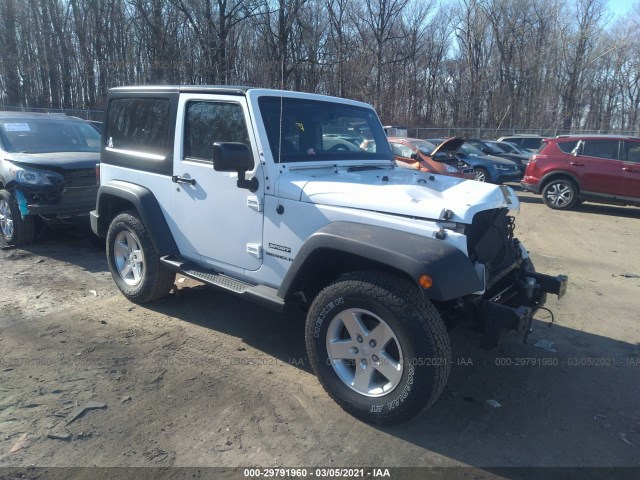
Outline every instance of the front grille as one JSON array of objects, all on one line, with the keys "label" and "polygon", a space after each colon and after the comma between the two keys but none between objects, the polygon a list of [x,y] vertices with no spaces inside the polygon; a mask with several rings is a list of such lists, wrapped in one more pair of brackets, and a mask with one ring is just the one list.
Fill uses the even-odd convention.
[{"label": "front grille", "polygon": [[471,225],[467,226],[465,233],[467,237],[467,246],[470,259],[474,262],[478,261],[486,265],[489,279],[518,260],[519,251],[514,245],[513,233],[515,226],[513,217],[509,216],[507,209],[492,209],[475,214]]},{"label": "front grille", "polygon": [[85,187],[92,186],[96,185],[96,171],[94,167],[89,169],[77,169],[66,171],[63,174],[66,187]]}]

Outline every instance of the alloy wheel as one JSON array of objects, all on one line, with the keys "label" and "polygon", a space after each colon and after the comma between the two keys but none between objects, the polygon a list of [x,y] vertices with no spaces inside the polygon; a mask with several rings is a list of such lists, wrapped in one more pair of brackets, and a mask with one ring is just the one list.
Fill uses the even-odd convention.
[{"label": "alloy wheel", "polygon": [[142,280],[144,273],[144,257],[139,240],[129,231],[125,230],[118,233],[115,239],[113,250],[115,262],[118,273],[124,282],[131,286],[138,285]]},{"label": "alloy wheel", "polygon": [[550,185],[546,192],[546,196],[550,204],[557,207],[561,208],[567,206],[572,202],[574,194],[573,189],[568,185],[564,183],[555,183]]},{"label": "alloy wheel", "polygon": [[351,308],[342,311],[330,321],[327,333],[326,346],[329,360],[334,370],[342,382],[358,393],[370,397],[376,397],[388,394],[401,382],[403,371],[403,359],[401,346],[395,334],[386,322],[376,315],[364,309]]},{"label": "alloy wheel", "polygon": [[487,180],[485,172],[481,170],[474,170],[474,179],[477,181],[482,182],[486,182]]},{"label": "alloy wheel", "polygon": [[2,231],[4,237],[8,239],[13,237],[14,229],[13,224],[13,220],[9,203],[4,199],[0,199],[0,228]]}]

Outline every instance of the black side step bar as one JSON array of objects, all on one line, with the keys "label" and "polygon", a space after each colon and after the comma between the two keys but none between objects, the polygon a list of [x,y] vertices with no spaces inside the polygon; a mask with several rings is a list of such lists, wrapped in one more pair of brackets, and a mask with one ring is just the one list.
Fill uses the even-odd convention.
[{"label": "black side step bar", "polygon": [[163,265],[169,269],[212,286],[225,290],[245,298],[263,306],[279,311],[283,310],[285,306],[285,301],[277,295],[277,289],[261,285],[254,285],[200,266],[175,256],[164,256],[160,260]]}]

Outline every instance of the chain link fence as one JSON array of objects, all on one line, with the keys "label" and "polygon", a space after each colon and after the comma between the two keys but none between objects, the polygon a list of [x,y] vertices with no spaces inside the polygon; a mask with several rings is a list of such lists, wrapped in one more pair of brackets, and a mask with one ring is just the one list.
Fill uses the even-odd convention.
[{"label": "chain link fence", "polygon": [[[569,131],[560,128],[550,129],[524,129],[466,128],[444,127],[398,127],[407,130],[408,137],[425,139],[432,138],[446,138],[454,136],[460,136],[466,138],[476,138],[490,140],[518,134],[529,134],[547,137],[554,137],[565,134],[611,134],[640,137],[640,131],[623,131],[618,129],[604,130],[584,130],[576,129]],[[78,117],[87,120],[102,121],[104,112],[100,110],[80,109],[68,109],[21,107],[0,105],[0,110],[9,111],[60,114]]]},{"label": "chain link fence", "polygon": [[504,136],[510,136],[518,134],[527,134],[538,135],[546,137],[555,137],[559,135],[572,134],[610,134],[640,137],[640,131],[625,131],[613,129],[609,130],[584,130],[576,129],[568,131],[563,129],[501,129],[479,128],[456,128],[450,127],[438,128],[416,127],[407,127],[407,133],[409,137],[425,139],[432,138],[446,138],[454,136],[460,136],[466,138],[476,138],[488,140],[497,139]]},{"label": "chain link fence", "polygon": [[0,110],[5,111],[21,112],[40,113],[64,115],[77,117],[85,120],[102,121],[103,117],[103,110],[73,109],[40,108],[32,107],[21,107],[0,105]]}]

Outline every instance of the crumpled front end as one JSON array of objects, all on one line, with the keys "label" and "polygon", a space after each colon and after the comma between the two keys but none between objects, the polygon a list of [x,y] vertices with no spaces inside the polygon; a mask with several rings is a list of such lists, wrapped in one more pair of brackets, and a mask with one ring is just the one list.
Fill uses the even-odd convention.
[{"label": "crumpled front end", "polygon": [[53,218],[63,216],[84,215],[94,208],[98,188],[96,178],[95,168],[84,168],[86,169],[63,170],[47,177],[47,183],[42,182],[35,184],[21,183],[14,181],[7,187],[13,192],[22,216],[31,215],[38,215],[47,218]]},{"label": "crumpled front end", "polygon": [[507,333],[516,332],[526,339],[531,330],[534,313],[545,304],[547,294],[554,294],[561,298],[566,292],[568,279],[566,275],[551,276],[536,272],[526,250],[519,240],[514,236],[515,222],[505,208],[482,211],[475,214],[472,223],[465,228],[469,258],[476,266],[476,270],[484,278],[485,290],[461,300],[448,312],[458,319],[473,325],[484,332],[482,346],[488,348],[496,346]]}]

